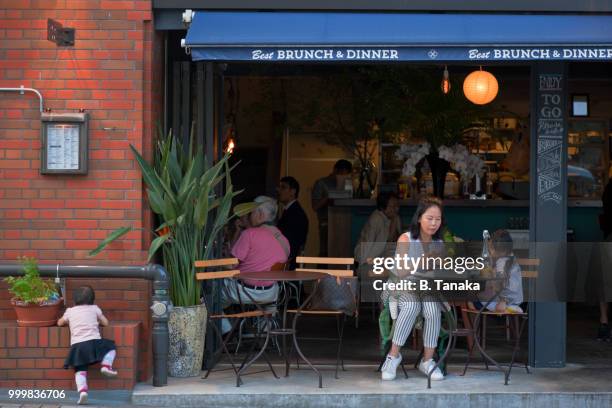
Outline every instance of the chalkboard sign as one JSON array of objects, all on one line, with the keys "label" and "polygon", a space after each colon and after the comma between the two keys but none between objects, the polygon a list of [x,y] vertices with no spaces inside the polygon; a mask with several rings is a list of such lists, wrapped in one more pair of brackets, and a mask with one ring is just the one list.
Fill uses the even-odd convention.
[{"label": "chalkboard sign", "polygon": [[565,73],[540,73],[537,75],[536,92],[537,97],[536,104],[536,128],[537,154],[536,158],[537,168],[537,199],[539,203],[546,202],[562,204],[564,191],[562,184],[564,173],[563,168],[565,161],[563,156],[566,130],[565,94]]}]

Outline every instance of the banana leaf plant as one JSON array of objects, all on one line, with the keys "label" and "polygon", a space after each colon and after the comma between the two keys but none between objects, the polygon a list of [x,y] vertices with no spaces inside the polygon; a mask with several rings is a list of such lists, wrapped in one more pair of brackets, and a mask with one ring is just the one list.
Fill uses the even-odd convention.
[{"label": "banana leaf plant", "polygon": [[[249,213],[254,205],[241,206],[230,215],[232,200],[243,190],[235,191],[232,185],[228,160],[230,156],[226,155],[216,163],[209,165],[201,150],[195,152],[192,133],[189,148],[186,152],[177,138],[170,132],[167,137],[160,137],[157,144],[153,166],[147,163],[140,153],[130,144],[131,149],[141,170],[150,207],[154,213],[158,215],[161,225],[156,229],[157,237],[151,242],[148,254],[149,262],[161,248],[163,256],[163,264],[170,276],[170,296],[174,306],[191,306],[200,304],[201,286],[195,277],[194,261],[211,259],[216,239],[228,221],[234,217]],[[90,255],[95,255],[101,251],[110,243],[130,231],[131,227],[122,227],[112,232]]]}]

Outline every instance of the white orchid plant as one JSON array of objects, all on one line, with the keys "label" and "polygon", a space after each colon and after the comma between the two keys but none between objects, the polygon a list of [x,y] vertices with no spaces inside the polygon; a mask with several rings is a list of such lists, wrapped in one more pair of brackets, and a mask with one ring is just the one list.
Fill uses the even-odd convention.
[{"label": "white orchid plant", "polygon": [[405,160],[402,172],[404,176],[410,177],[414,175],[416,171],[416,166],[424,157],[430,153],[430,144],[426,142],[419,144],[401,144],[399,149],[395,153],[396,158]]},{"label": "white orchid plant", "polygon": [[479,156],[470,153],[464,145],[456,144],[451,147],[442,146],[438,149],[439,153],[439,157],[448,161],[453,169],[459,173],[464,180],[471,180],[475,175],[483,176],[485,168],[485,163]]},{"label": "white orchid plant", "polygon": [[[485,168],[485,162],[478,156],[470,153],[464,145],[456,144],[451,147],[445,146],[440,146],[438,150],[439,157],[448,161],[453,169],[459,173],[463,179],[468,180],[472,179],[476,175],[483,175]],[[426,142],[418,144],[401,144],[399,149],[395,152],[395,156],[399,159],[405,159],[402,174],[409,177],[415,174],[417,164],[426,156],[431,152],[431,145]]]}]

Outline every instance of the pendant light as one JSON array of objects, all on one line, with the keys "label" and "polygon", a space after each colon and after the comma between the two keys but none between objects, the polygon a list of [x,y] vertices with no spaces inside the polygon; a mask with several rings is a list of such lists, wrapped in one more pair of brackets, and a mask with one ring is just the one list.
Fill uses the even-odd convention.
[{"label": "pendant light", "polygon": [[444,68],[443,74],[443,78],[441,82],[441,89],[442,91],[445,95],[449,93],[451,88],[451,83],[449,77],[449,73],[446,65]]},{"label": "pendant light", "polygon": [[498,83],[494,75],[486,71],[483,71],[481,66],[479,71],[474,71],[467,76],[463,84],[463,90],[466,98],[475,104],[482,105],[489,103],[494,100],[498,92]]}]

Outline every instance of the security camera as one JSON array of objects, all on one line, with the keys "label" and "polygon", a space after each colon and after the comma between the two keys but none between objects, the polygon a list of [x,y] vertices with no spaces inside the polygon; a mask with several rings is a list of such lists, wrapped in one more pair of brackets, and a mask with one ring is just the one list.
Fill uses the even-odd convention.
[{"label": "security camera", "polygon": [[183,12],[182,17],[182,21],[187,25],[189,25],[192,21],[193,17],[195,14],[192,9],[187,9]]}]

